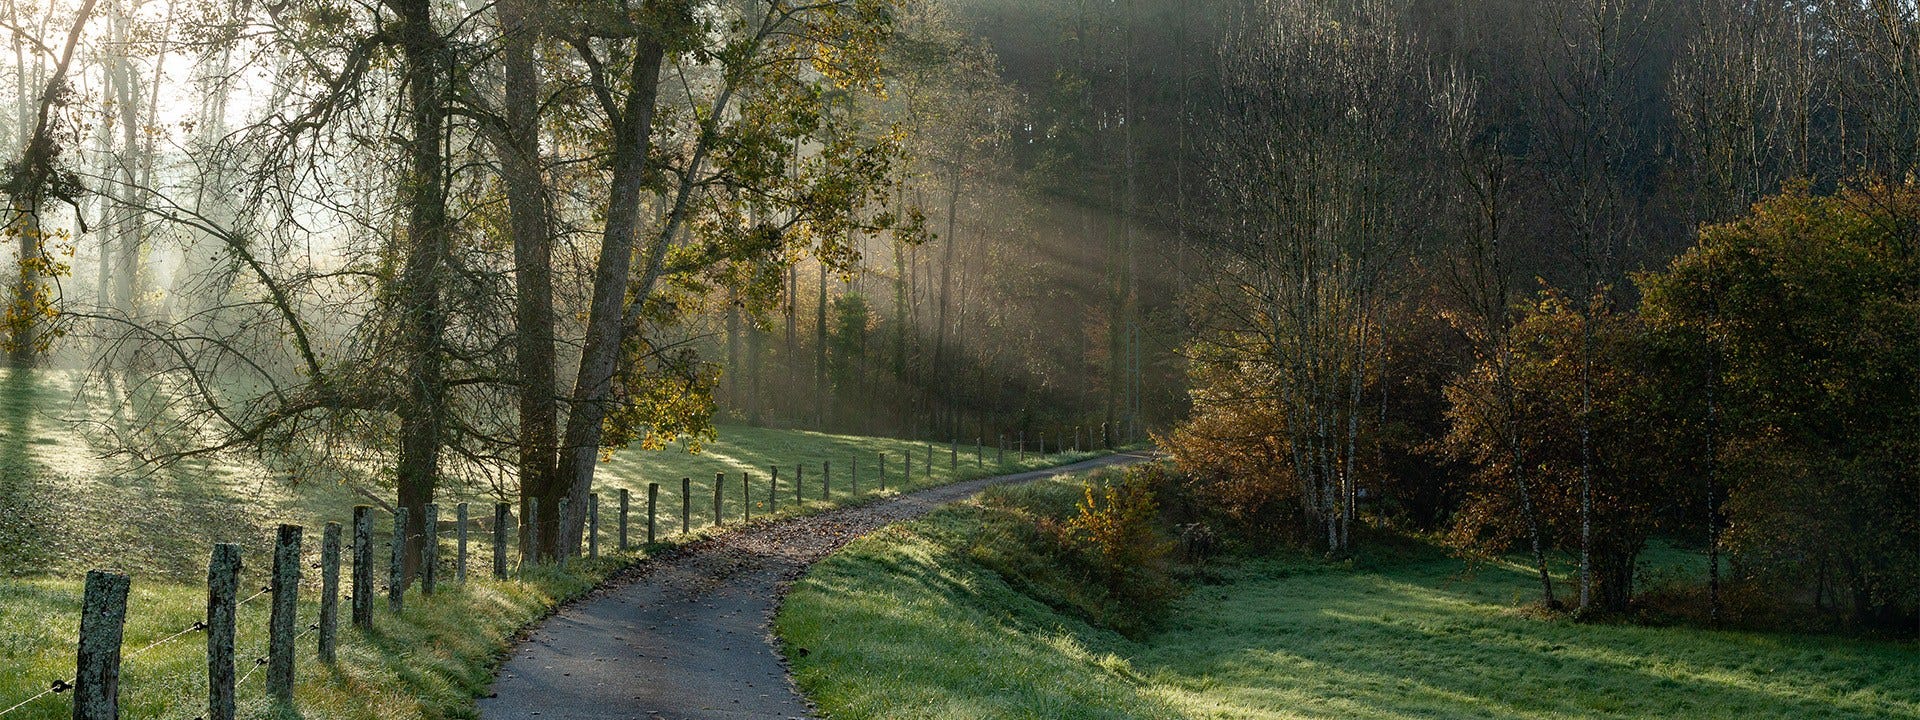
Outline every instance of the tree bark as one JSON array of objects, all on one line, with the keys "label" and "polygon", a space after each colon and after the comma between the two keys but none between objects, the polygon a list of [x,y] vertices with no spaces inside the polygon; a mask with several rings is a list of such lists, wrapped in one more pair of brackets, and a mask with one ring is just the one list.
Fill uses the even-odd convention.
[{"label": "tree bark", "polygon": [[[505,78],[504,116],[506,128],[498,148],[501,174],[508,201],[514,252],[516,355],[519,419],[517,457],[522,512],[551,491],[557,469],[558,421],[552,278],[552,250],[546,185],[542,171],[540,131],[541,79],[533,58],[540,36],[536,23],[543,10],[541,0],[503,0],[496,6],[502,31]],[[538,553],[534,539],[522,523],[519,541],[522,554]]]},{"label": "tree bark", "polygon": [[444,440],[447,392],[442,344],[446,323],[441,287],[451,249],[444,180],[446,161],[442,140],[448,115],[444,83],[449,64],[445,42],[433,26],[430,0],[388,0],[389,7],[398,15],[397,35],[402,55],[407,119],[410,131],[406,149],[408,168],[400,186],[401,206],[408,208],[405,260],[397,286],[404,358],[404,400],[397,413],[400,420],[400,452],[396,470],[399,506],[409,511],[402,578],[411,580],[420,568],[423,540],[433,532],[425,526],[425,504],[432,502]]},{"label": "tree bark", "polygon": [[[607,109],[618,114],[613,123],[611,162],[613,169],[604,229],[593,282],[586,336],[569,407],[554,485],[540,499],[540,516],[559,518],[560,522],[548,524],[561,532],[562,537],[576,540],[566,547],[577,547],[582,524],[577,512],[561,519],[557,514],[561,497],[575,498],[572,507],[585,509],[584,495],[589,491],[622,344],[632,263],[641,227],[641,204],[664,47],[658,34],[641,34],[628,68],[628,88],[621,107]],[[559,549],[544,539],[542,545],[549,550]]]}]

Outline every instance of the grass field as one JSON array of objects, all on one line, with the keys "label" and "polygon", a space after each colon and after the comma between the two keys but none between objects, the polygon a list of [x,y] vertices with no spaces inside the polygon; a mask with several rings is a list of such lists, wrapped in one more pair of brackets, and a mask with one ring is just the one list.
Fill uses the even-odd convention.
[{"label": "grass field", "polygon": [[[369,502],[355,487],[335,478],[306,476],[239,463],[206,463],[154,473],[126,473],[61,418],[89,411],[73,391],[71,374],[0,372],[0,659],[0,712],[70,676],[82,581],[87,568],[110,568],[132,576],[122,694],[126,717],[193,718],[204,713],[204,638],[191,632],[135,657],[130,654],[204,617],[206,561],[213,542],[236,542],[246,548],[242,587],[264,585],[273,526],[287,522],[307,526],[306,556],[317,562],[320,527],[329,521],[347,523],[353,505]],[[375,633],[343,630],[339,669],[322,668],[313,660],[313,636],[302,638],[296,718],[433,718],[470,716],[474,694],[484,689],[494,657],[512,633],[644,552],[531,570],[500,582],[485,577],[490,534],[476,532],[469,585],[443,584],[444,591],[430,600],[411,595],[405,614],[394,618],[377,602]],[[664,541],[679,541],[680,477],[691,478],[694,537],[711,525],[714,472],[727,473],[724,514],[731,524],[742,516],[741,473],[751,472],[755,519],[767,516],[769,466],[781,465],[780,513],[808,512],[879,496],[879,455],[887,454],[887,494],[972,477],[1064,463],[1089,455],[1068,453],[996,463],[992,447],[977,461],[968,448],[956,462],[940,444],[929,476],[926,443],[751,427],[720,427],[719,438],[692,455],[679,447],[658,452],[620,451],[601,467],[596,486],[602,497],[601,548],[613,555],[617,490],[633,489],[633,540],[644,541],[646,482],[661,483],[660,531]],[[241,606],[239,639],[242,674],[264,651],[265,597]],[[453,503],[471,502],[476,516],[491,517],[491,489],[453,487],[441,491],[442,519],[451,519]],[[53,694],[1,715],[4,720],[63,718],[70,712],[66,696]],[[271,717],[260,671],[240,687],[245,717]],[[821,500],[821,462],[833,463],[833,501]],[[806,465],[805,503],[793,502],[794,465]],[[306,570],[302,598],[318,594],[318,572]],[[901,456],[915,453],[912,481],[903,483]],[[301,627],[317,616],[317,604],[303,601]],[[852,465],[858,456],[861,495],[852,495]],[[391,523],[380,522],[374,536],[384,541]],[[440,557],[450,563],[453,554],[449,535]],[[365,490],[385,499],[392,491],[375,486]]]},{"label": "grass field", "polygon": [[[1301,557],[1228,561],[1180,602],[1162,630],[1136,643],[1025,596],[969,556],[970,538],[997,520],[994,509],[960,505],[854,543],[812,569],[790,594],[775,626],[784,643],[810,652],[792,655],[799,684],[835,720],[881,718],[1920,718],[1920,654],[1910,645],[1821,636],[1578,623],[1533,618],[1515,610],[1534,593],[1527,571],[1519,565],[1468,565],[1428,546],[1374,552],[1377,560],[1335,565]],[[1684,553],[1663,549],[1650,558],[1656,575],[1697,561]]]}]

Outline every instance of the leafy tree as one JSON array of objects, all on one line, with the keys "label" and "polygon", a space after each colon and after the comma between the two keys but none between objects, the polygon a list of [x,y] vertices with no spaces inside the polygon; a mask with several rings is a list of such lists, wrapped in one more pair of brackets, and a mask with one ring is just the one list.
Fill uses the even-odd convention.
[{"label": "leafy tree", "polygon": [[1641,277],[1646,322],[1658,331],[1694,344],[1692,354],[1713,363],[1720,394],[1722,446],[1716,459],[1728,478],[1727,541],[1736,561],[1750,576],[1784,593],[1812,592],[1818,603],[1845,603],[1854,622],[1887,623],[1920,605],[1916,549],[1920,544],[1920,515],[1913,500],[1920,488],[1914,469],[1920,456],[1920,336],[1920,188],[1869,179],[1829,196],[1812,195],[1803,184],[1759,202],[1748,215],[1702,230],[1699,243],[1665,270]]}]

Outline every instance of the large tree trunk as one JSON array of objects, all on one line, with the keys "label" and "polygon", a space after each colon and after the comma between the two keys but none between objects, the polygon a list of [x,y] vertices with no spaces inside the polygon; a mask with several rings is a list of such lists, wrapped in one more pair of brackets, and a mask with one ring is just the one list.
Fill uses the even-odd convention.
[{"label": "large tree trunk", "polygon": [[570,516],[560,519],[561,547],[545,550],[570,552],[577,545],[603,429],[624,338],[628,293],[636,241],[641,231],[641,202],[664,47],[660,37],[644,34],[639,38],[629,67],[628,88],[619,117],[615,119],[612,143],[612,177],[605,224],[594,277],[585,341],[570,402],[554,486],[540,498],[539,517],[556,518],[561,497],[570,498]]},{"label": "large tree trunk", "polygon": [[[506,130],[499,148],[501,174],[508,201],[514,251],[516,355],[518,398],[517,466],[520,483],[520,509],[522,518],[554,486],[557,467],[558,420],[554,339],[555,326],[552,283],[552,251],[546,186],[542,172],[540,131],[541,79],[533,58],[540,34],[535,24],[543,11],[541,0],[502,0],[497,6],[503,37]],[[523,556],[536,554],[537,547],[526,523],[521,523],[519,543]]]},{"label": "large tree trunk", "polygon": [[400,186],[401,206],[408,208],[405,258],[397,289],[405,361],[403,399],[400,409],[400,451],[396,471],[399,505],[409,511],[403,572],[408,581],[418,573],[424,542],[433,531],[425,526],[424,505],[432,501],[444,442],[447,391],[442,343],[446,326],[441,287],[451,249],[444,186],[445,158],[442,140],[448,116],[444,82],[449,63],[444,40],[433,27],[430,0],[388,0],[399,19],[398,35],[402,54],[408,129],[406,174]]}]

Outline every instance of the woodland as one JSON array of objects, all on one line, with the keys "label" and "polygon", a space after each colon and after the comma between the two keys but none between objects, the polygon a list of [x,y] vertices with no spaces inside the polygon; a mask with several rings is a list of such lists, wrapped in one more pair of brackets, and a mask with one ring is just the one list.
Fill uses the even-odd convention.
[{"label": "woodland", "polygon": [[[619,449],[698,448],[730,424],[977,444],[1154,445],[1173,459],[1150,487],[1113,491],[1115,538],[1127,538],[1127,503],[1170,510],[1234,547],[1303,549],[1338,561],[1412,534],[1479,561],[1524,563],[1538,612],[1607,619],[1655,609],[1684,621],[1913,636],[1920,627],[1920,10],[1909,0],[618,0],[0,0],[0,155],[8,270],[1,324],[9,381],[69,383],[88,403],[60,418],[132,474],[243,455],[278,473],[322,471],[409,510],[407,577],[419,572],[425,505],[455,489],[489,494],[550,522],[516,539],[532,558],[578,554],[599,467]],[[1651,592],[1636,574],[1650,545],[1704,554],[1701,576]]]}]

